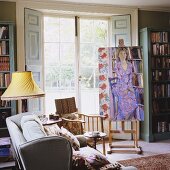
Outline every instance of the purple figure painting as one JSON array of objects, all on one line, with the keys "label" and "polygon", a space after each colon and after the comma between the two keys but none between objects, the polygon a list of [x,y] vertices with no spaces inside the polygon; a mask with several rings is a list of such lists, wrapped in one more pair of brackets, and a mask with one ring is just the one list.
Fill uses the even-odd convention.
[{"label": "purple figure painting", "polygon": [[[111,89],[112,96],[114,99],[113,108],[114,106],[114,120],[136,120],[134,119],[142,120],[144,112],[143,113],[143,109],[141,113],[141,106],[139,111],[139,107],[139,104],[136,97],[137,95],[136,93],[138,92],[136,87],[134,86],[133,81],[133,75],[134,69],[132,63],[129,59],[129,53],[127,48],[123,47],[116,49],[116,60],[114,60],[114,62],[113,71],[116,76],[111,78],[109,78],[109,82]],[[139,116],[139,112],[143,115]]]}]

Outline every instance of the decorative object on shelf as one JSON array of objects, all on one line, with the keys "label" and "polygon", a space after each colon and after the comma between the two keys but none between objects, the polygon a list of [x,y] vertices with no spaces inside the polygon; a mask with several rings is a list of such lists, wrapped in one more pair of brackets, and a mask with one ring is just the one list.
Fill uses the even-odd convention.
[{"label": "decorative object on shelf", "polygon": [[44,97],[45,95],[45,94],[38,86],[35,82],[33,78],[32,72],[30,71],[25,71],[23,72],[16,72],[12,73],[12,80],[6,91],[5,91],[1,97],[1,100],[20,100],[21,98],[22,102],[22,112],[24,112],[28,111],[27,108],[27,99],[31,98]]}]

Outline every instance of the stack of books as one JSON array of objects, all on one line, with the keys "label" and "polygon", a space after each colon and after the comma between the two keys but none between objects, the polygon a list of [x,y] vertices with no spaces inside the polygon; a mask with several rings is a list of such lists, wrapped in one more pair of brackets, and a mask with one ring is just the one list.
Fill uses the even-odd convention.
[{"label": "stack of books", "polygon": [[0,162],[6,162],[12,160],[12,156],[10,148],[11,148],[10,139],[9,137],[3,137],[5,138],[0,138]]}]

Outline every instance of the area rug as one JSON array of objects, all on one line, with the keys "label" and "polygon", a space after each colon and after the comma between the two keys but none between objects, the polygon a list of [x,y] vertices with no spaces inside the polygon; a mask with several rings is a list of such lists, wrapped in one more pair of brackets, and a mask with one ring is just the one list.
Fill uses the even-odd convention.
[{"label": "area rug", "polygon": [[124,166],[133,166],[137,168],[139,170],[170,170],[170,153],[166,154],[161,154],[152,156],[144,157],[133,159],[124,160],[120,161],[116,161],[118,162]]}]

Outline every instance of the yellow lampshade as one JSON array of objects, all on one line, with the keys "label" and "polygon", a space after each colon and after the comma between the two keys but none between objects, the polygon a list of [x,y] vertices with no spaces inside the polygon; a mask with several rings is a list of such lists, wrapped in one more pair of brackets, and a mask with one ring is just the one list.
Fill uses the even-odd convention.
[{"label": "yellow lampshade", "polygon": [[1,97],[1,100],[13,100],[26,99],[30,98],[43,97],[45,94],[38,86],[33,79],[33,76],[31,71],[26,71],[24,72],[16,72],[12,73],[12,80],[6,91],[5,91]]}]

